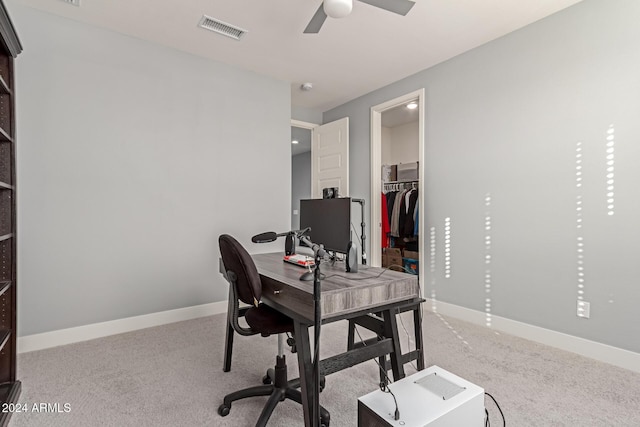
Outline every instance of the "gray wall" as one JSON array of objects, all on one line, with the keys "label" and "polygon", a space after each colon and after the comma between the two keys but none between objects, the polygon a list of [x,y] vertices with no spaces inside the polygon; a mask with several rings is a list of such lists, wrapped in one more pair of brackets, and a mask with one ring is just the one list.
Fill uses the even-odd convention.
[{"label": "gray wall", "polygon": [[[291,207],[292,211],[291,220],[291,230],[299,229],[300,218],[299,213],[301,199],[307,199],[311,198],[311,178],[310,174],[311,162],[311,151],[292,156],[292,188],[291,192],[292,196]],[[298,210],[298,214],[294,215],[292,210]]]},{"label": "gray wall", "polygon": [[296,106],[292,106],[291,117],[293,119],[310,123],[318,124],[322,123],[322,111],[317,109],[307,108]]},{"label": "gray wall", "polygon": [[19,333],[26,335],[212,302],[227,299],[227,285],[218,272],[217,236],[222,233],[234,234],[253,253],[281,249],[282,242],[275,245],[251,245],[249,237],[259,231],[288,229],[290,221],[290,87],[288,83],[44,13],[11,2],[10,13],[25,49],[17,60],[18,216]]},{"label": "gray wall", "polygon": [[[361,167],[369,158],[369,107],[423,87],[426,91],[425,158],[420,160],[426,169],[426,226],[436,230],[436,272],[423,284],[427,297],[434,291],[439,300],[485,312],[488,297],[492,314],[634,351],[640,351],[640,324],[638,320],[640,232],[640,124],[640,1],[588,0],[483,46],[324,113],[324,123],[346,116],[350,118],[351,193],[370,196],[369,169]],[[451,217],[451,278],[444,278],[444,220]],[[591,304],[591,319],[582,319],[575,315],[579,289]],[[607,130],[614,125],[614,172],[607,171]],[[607,174],[614,173],[614,215],[608,215]],[[486,292],[485,273],[490,272],[490,292]],[[577,142],[581,142],[581,163],[577,164]],[[489,214],[492,228],[485,231],[485,218]],[[423,238],[422,251],[429,251],[429,243]],[[485,195],[491,195],[491,206],[485,206]],[[491,239],[490,249],[484,244],[488,233]]]}]

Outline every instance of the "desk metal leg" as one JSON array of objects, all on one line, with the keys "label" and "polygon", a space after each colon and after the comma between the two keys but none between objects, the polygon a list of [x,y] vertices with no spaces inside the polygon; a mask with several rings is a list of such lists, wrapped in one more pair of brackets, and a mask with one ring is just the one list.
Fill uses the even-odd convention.
[{"label": "desk metal leg", "polygon": [[404,367],[403,367],[401,350],[398,332],[396,316],[396,310],[386,310],[383,312],[384,322],[384,328],[385,336],[392,339],[393,352],[391,354],[391,364],[394,380],[395,381],[405,377]]},{"label": "desk metal leg", "polygon": [[299,369],[300,387],[305,425],[305,427],[312,427],[312,420],[311,411],[313,407],[314,391],[313,379],[313,369],[311,357],[311,353],[308,326],[294,320],[294,331],[296,343]]}]

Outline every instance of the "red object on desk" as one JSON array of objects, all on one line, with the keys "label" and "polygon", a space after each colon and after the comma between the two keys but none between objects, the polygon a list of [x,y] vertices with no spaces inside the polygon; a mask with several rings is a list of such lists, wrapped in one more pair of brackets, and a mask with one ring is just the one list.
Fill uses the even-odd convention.
[{"label": "red object on desk", "polygon": [[315,265],[314,259],[304,255],[294,254],[292,255],[285,255],[283,259],[286,262],[303,267],[310,267]]}]

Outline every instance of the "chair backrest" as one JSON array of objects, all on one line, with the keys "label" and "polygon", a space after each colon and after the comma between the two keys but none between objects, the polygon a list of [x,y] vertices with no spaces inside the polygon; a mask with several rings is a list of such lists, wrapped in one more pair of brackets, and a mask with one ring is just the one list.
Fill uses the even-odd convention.
[{"label": "chair backrest", "polygon": [[248,252],[236,239],[229,235],[224,234],[219,237],[219,245],[223,262],[226,270],[231,271],[236,275],[235,279],[237,295],[240,300],[246,304],[257,306],[261,298],[262,290],[262,283],[256,266]]}]

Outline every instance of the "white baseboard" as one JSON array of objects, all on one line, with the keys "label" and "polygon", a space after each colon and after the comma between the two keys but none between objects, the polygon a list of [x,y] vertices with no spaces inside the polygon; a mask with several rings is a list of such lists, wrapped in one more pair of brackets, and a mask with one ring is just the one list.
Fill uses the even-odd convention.
[{"label": "white baseboard", "polygon": [[[227,308],[227,300],[212,303],[104,322],[20,337],[17,340],[17,353],[24,353],[93,339],[196,318],[225,313]],[[501,317],[492,315],[492,329],[575,353],[640,373],[640,354],[608,345]],[[486,327],[486,313],[439,301],[427,300],[425,307],[431,311],[434,304],[438,313]]]},{"label": "white baseboard", "polygon": [[[502,332],[571,352],[640,373],[640,354],[619,348],[574,336],[501,317],[491,315],[491,328]],[[434,305],[438,313],[479,325],[486,326],[486,313],[443,302],[428,299],[425,308],[433,312]]]},{"label": "white baseboard", "polygon": [[227,312],[227,300],[212,303],[160,312],[103,322],[65,329],[19,337],[17,341],[17,352],[22,353],[54,347],[137,330],[166,324]]}]

